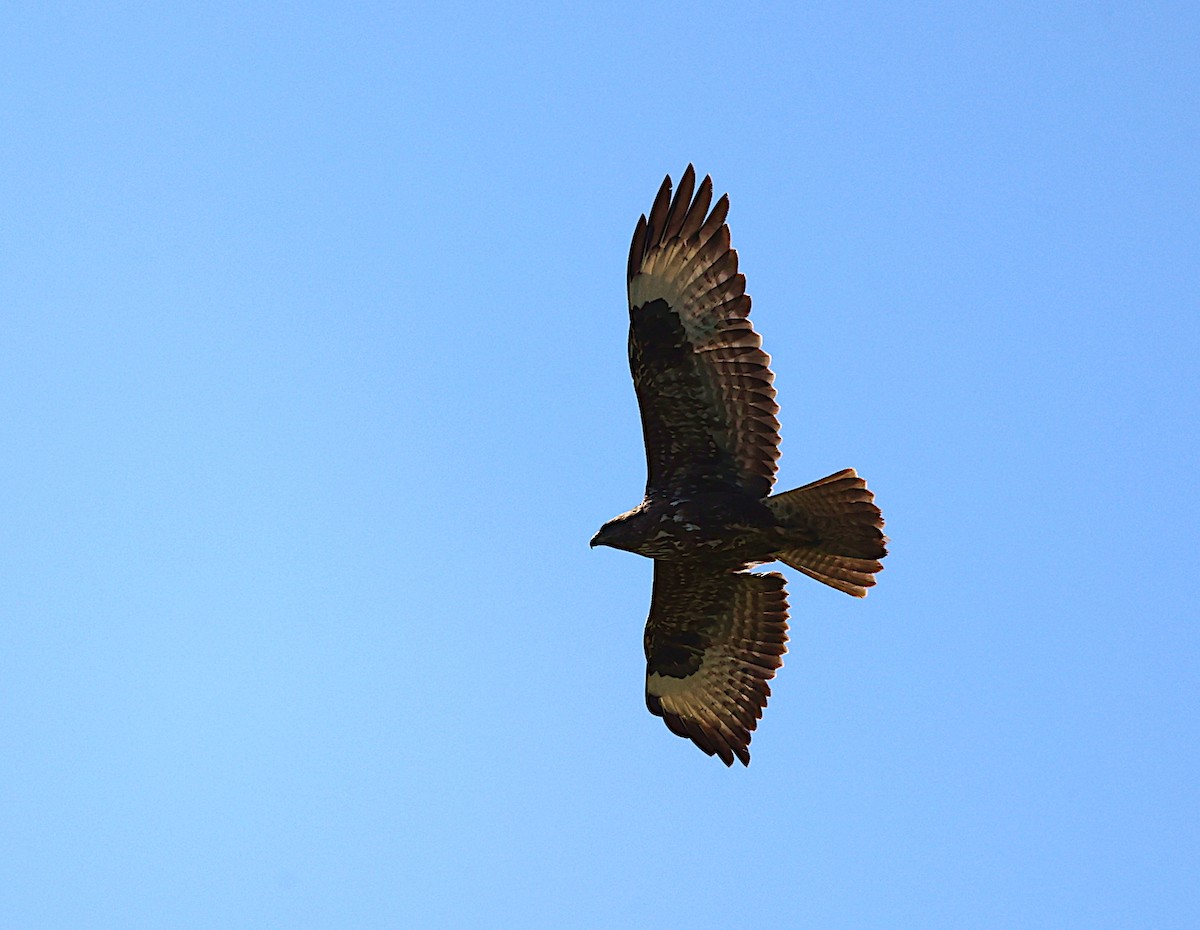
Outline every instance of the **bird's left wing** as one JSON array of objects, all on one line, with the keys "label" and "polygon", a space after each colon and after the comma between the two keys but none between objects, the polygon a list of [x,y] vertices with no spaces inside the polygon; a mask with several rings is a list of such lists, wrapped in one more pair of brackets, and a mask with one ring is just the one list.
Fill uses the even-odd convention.
[{"label": "bird's left wing", "polygon": [[649,214],[640,218],[632,240],[627,272],[630,318],[629,359],[642,418],[648,468],[647,493],[690,487],[738,488],[762,499],[771,493],[779,455],[779,425],[769,360],[749,320],[750,302],[725,220],[730,202],[723,195],[710,210],[713,183],[707,176],[696,186],[694,169],[689,164],[672,199],[671,178],[665,178]]},{"label": "bird's left wing", "polygon": [[647,661],[646,700],[649,711],[662,718],[674,734],[691,739],[704,753],[718,755],[726,765],[732,765],[735,757],[748,766],[750,739],[770,695],[769,681],[781,665],[786,650],[788,609],[784,577],[777,573],[758,574],[718,572],[659,559],[655,563],[652,602],[645,632],[645,650]]}]

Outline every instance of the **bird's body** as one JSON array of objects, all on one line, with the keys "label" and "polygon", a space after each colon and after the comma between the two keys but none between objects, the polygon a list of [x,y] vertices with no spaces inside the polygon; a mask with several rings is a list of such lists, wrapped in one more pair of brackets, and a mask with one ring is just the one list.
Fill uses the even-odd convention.
[{"label": "bird's body", "polygon": [[673,561],[695,561],[713,569],[731,571],[773,560],[786,531],[763,501],[741,492],[715,489],[671,495],[650,495],[637,507],[607,524],[608,532],[596,543],[623,549],[654,559]]},{"label": "bird's body", "polygon": [[735,757],[748,765],[750,737],[770,693],[768,683],[786,652],[787,605],[783,577],[777,573],[751,574],[744,569],[776,559],[844,592],[863,597],[886,552],[880,513],[862,479],[849,469],[783,494],[771,495],[777,466],[779,425],[769,361],[748,318],[750,304],[725,222],[729,198],[723,197],[709,210],[713,186],[707,176],[696,190],[694,170],[689,165],[672,200],[670,177],[664,181],[648,218],[643,215],[633,237],[628,266],[630,323],[629,358],[642,421],[649,472],[641,504],[604,525],[591,541],[655,559],[654,591],[646,628],[647,706],[674,731],[731,765]]}]

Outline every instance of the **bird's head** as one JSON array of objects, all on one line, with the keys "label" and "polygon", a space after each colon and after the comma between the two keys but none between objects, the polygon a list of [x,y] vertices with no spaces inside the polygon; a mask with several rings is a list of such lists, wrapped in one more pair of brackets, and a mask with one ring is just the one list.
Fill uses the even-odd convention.
[{"label": "bird's head", "polygon": [[640,506],[605,523],[590,541],[590,547],[606,546],[629,551],[635,551],[642,538],[636,520],[641,511]]}]

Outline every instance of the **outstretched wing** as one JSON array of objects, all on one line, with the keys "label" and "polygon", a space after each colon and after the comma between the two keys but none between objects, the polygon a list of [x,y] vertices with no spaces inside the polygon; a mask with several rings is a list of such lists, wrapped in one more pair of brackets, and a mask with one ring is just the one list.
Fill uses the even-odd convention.
[{"label": "outstretched wing", "polygon": [[655,561],[652,602],[644,638],[647,661],[646,702],[651,713],[662,717],[673,733],[690,739],[708,755],[717,754],[727,766],[736,758],[748,766],[750,739],[770,695],[769,681],[781,665],[787,639],[787,604],[784,577],[777,573],[754,574],[712,572],[676,562]]},{"label": "outstretched wing", "polygon": [[709,213],[713,182],[706,176],[693,196],[696,172],[689,165],[672,200],[670,176],[665,179],[648,217],[640,218],[632,242],[627,271],[630,312],[629,358],[642,419],[648,466],[647,492],[692,486],[740,488],[760,498],[769,494],[777,471],[779,425],[769,360],[748,318],[750,302],[725,220],[730,201],[724,194]]}]

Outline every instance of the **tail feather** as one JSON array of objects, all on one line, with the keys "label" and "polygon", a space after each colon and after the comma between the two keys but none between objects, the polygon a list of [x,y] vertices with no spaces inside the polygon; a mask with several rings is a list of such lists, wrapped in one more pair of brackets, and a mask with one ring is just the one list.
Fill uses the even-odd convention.
[{"label": "tail feather", "polygon": [[[887,553],[887,537],[882,533],[883,517],[864,481],[853,469],[847,469],[799,488],[767,498],[765,502],[774,514],[784,535],[777,559],[817,580],[854,596],[863,597],[875,582],[874,575],[883,568],[880,561]],[[796,530],[797,542],[790,545],[786,535],[789,528]]]}]

